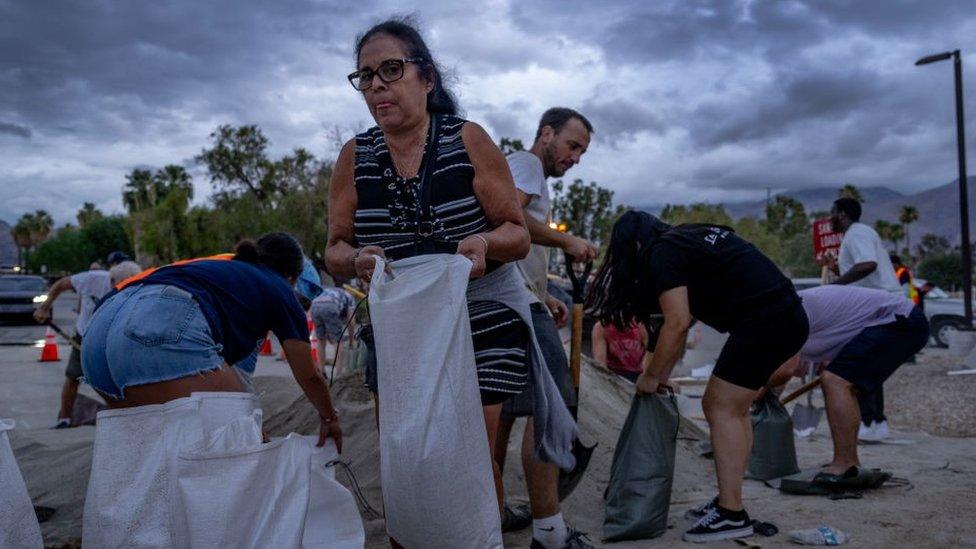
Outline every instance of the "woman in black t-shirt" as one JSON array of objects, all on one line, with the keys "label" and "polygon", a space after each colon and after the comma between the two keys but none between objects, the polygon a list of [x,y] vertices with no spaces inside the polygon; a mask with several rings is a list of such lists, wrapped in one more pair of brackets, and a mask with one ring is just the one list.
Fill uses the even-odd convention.
[{"label": "woman in black t-shirt", "polygon": [[703,397],[703,408],[709,424],[719,486],[719,496],[699,509],[701,518],[684,536],[685,541],[710,541],[752,535],[753,529],[741,502],[741,486],[752,444],[752,427],[749,415],[750,406],[777,367],[798,352],[806,340],[809,327],[803,307],[791,283],[766,256],[727,227],[703,224],[672,226],[647,213],[629,211],[614,226],[608,253],[589,295],[587,306],[599,320],[623,326],[635,319],[646,322],[651,314],[662,312],[665,318],[651,362],[636,381],[638,393],[652,394],[666,384],[681,354],[693,318],[730,335],[720,354]]}]

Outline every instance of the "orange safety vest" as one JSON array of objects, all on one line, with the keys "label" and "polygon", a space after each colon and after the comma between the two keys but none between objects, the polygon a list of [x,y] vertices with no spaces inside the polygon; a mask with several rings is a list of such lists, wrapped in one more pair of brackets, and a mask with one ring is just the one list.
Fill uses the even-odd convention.
[{"label": "orange safety vest", "polygon": [[896,269],[896,278],[900,281],[903,274],[908,273],[908,284],[907,297],[916,305],[920,304],[920,295],[915,285],[913,276],[910,270],[903,266]]},{"label": "orange safety vest", "polygon": [[[131,284],[144,279],[162,267],[152,267],[121,281],[115,286],[116,290],[121,290]],[[234,253],[224,253],[211,256],[182,260],[180,260],[165,266],[177,266],[199,261],[210,260],[232,260],[235,255]]]}]

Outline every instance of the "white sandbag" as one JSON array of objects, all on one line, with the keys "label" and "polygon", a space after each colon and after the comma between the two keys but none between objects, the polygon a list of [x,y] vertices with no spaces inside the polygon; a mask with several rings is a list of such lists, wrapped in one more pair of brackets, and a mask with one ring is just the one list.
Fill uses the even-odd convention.
[{"label": "white sandbag", "polygon": [[175,476],[170,472],[175,471],[177,453],[181,447],[199,444],[203,434],[199,411],[200,399],[188,396],[165,404],[102,411],[97,418],[91,473],[84,509],[82,543],[86,547],[107,548],[142,548],[177,547],[180,540],[175,537],[174,514]]},{"label": "white sandbag", "polygon": [[[180,507],[185,514],[187,546],[192,547],[359,548],[364,547],[365,535],[356,504],[351,494],[334,480],[334,471],[325,465],[338,455],[330,439],[322,449],[314,447],[316,438],[293,434],[266,444],[253,444],[254,436],[260,438],[260,429],[252,418],[243,418],[223,428],[209,442],[210,448],[204,451],[183,451],[179,457],[178,479]],[[250,433],[244,428],[250,419]]]},{"label": "white sandbag", "polygon": [[10,445],[7,432],[16,426],[13,419],[0,419],[0,549],[28,549],[44,548],[39,526],[30,497]]},{"label": "white sandbag", "polygon": [[[260,415],[258,398],[253,393],[239,392],[193,392],[190,397],[200,399],[199,413],[201,417],[201,425],[205,436],[213,433],[218,429],[231,423],[239,418],[252,416],[256,409]],[[258,428],[260,433],[261,421],[258,416]]]},{"label": "white sandbag", "polygon": [[369,306],[375,336],[377,360],[382,487],[388,534],[404,547],[502,547],[499,513],[479,392],[466,298],[471,262],[458,255],[425,255],[390,263],[394,276],[385,273],[383,262],[378,260],[370,289]]}]

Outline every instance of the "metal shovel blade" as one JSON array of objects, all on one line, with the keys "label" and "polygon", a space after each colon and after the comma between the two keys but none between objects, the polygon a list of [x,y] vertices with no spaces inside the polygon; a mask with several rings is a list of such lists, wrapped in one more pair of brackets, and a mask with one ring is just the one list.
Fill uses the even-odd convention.
[{"label": "metal shovel blade", "polygon": [[794,429],[798,433],[804,433],[806,430],[808,435],[816,430],[823,415],[823,409],[816,407],[811,404],[805,404],[797,403],[794,407],[791,415]]}]

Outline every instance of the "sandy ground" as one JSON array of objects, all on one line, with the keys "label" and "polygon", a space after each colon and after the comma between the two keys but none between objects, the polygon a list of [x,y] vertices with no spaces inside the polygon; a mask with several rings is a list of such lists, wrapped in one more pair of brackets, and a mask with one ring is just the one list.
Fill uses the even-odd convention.
[{"label": "sandy ground", "polygon": [[[906,542],[919,547],[976,547],[976,438],[976,407],[972,402],[976,376],[947,377],[944,372],[958,365],[944,350],[927,349],[916,364],[903,366],[888,383],[887,406],[894,437],[904,444],[861,446],[864,465],[886,468],[911,484],[866,493],[863,499],[834,501],[814,496],[787,496],[754,481],[746,481],[744,491],[747,508],[753,517],[775,523],[782,532],[773,538],[753,538],[767,548],[789,545],[785,531],[828,524],[852,534],[856,547],[904,546]],[[61,342],[62,362],[38,364],[38,349],[31,344],[44,336],[41,328],[0,326],[0,417],[14,417],[19,427],[10,434],[13,448],[35,504],[57,508],[56,514],[41,526],[48,546],[57,548],[80,538],[81,515],[91,458],[92,427],[52,431],[68,346]],[[613,449],[633,391],[627,382],[589,367],[583,375],[580,418],[584,441],[599,443],[592,463],[578,490],[564,503],[564,515],[570,523],[589,534],[592,542],[599,547],[603,511],[602,494],[608,479]],[[371,402],[357,375],[339,379],[334,387],[346,437],[343,458],[348,461],[369,503],[382,510],[376,433]],[[621,547],[667,547],[678,543],[687,523],[680,517],[686,509],[710,498],[716,492],[712,462],[698,455],[697,429],[684,428],[679,439],[671,512],[672,529],[656,540],[614,544]],[[265,427],[274,434],[315,431],[315,417],[283,363],[262,357],[256,381],[265,413]],[[798,456],[802,468],[815,467],[830,459],[829,433],[824,421],[814,436],[796,441]],[[518,436],[512,436],[505,484],[511,501],[525,501],[524,481],[518,459]],[[722,339],[708,333],[700,347],[688,354],[683,371],[713,360]],[[386,547],[382,520],[366,521],[368,547]],[[528,531],[505,536],[507,547],[529,547]],[[69,296],[55,311],[59,324],[70,327]],[[729,541],[713,545],[731,547]]]}]

